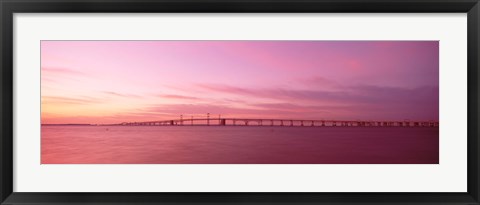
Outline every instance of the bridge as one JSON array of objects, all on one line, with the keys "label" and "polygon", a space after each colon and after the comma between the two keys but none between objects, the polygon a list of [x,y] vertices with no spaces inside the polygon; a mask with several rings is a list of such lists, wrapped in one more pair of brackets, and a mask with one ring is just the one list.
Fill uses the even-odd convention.
[{"label": "bridge", "polygon": [[114,125],[131,126],[271,126],[310,127],[438,127],[440,122],[434,121],[411,121],[407,120],[401,121],[374,121],[352,120],[310,120],[288,119],[265,119],[243,118],[192,118],[188,119],[182,119],[184,118],[177,119],[156,121],[134,122],[125,122]]}]

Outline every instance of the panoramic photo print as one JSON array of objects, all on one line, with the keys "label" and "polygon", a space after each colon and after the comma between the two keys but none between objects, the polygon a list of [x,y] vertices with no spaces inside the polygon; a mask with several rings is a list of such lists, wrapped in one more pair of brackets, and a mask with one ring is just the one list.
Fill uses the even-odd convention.
[{"label": "panoramic photo print", "polygon": [[439,41],[252,41],[212,41],[180,40],[176,41],[41,41],[41,164],[439,164]]}]

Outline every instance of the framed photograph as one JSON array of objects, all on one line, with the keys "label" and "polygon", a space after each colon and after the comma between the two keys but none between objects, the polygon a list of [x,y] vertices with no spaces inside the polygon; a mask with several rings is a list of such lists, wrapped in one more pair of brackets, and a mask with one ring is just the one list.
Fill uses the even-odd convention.
[{"label": "framed photograph", "polygon": [[116,0],[71,1],[55,0],[17,1],[1,0],[1,86],[1,204],[332,204],[382,203],[389,204],[480,204],[478,167],[479,5],[478,0],[386,1],[353,0],[271,1],[216,1]]}]

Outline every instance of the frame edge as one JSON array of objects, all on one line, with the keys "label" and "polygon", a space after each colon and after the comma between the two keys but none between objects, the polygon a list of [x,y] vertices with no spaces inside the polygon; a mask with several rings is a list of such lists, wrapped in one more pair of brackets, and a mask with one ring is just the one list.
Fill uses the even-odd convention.
[{"label": "frame edge", "polygon": [[[258,200],[261,193],[247,193],[234,196],[236,194],[214,193],[193,194],[185,193],[168,193],[155,197],[148,193],[125,194],[119,193],[85,193],[81,194],[65,193],[13,193],[13,76],[13,11],[30,12],[68,12],[88,12],[89,7],[71,8],[66,7],[66,2],[62,3],[63,7],[57,7],[47,10],[48,2],[58,6],[60,1],[20,1],[16,2],[5,0],[0,0],[1,21],[0,30],[0,63],[2,67],[0,82],[2,87],[0,91],[1,101],[0,111],[1,115],[0,136],[0,178],[1,182],[0,189],[0,204],[30,203],[41,204],[59,203],[63,204],[69,201],[76,203],[137,203],[141,201],[131,201],[143,199],[160,200],[167,204],[174,204],[173,199],[179,204],[192,204],[192,201],[181,199],[188,196],[191,200],[196,199],[201,203],[251,203],[255,204],[276,202],[277,203],[296,204],[289,201],[271,200],[280,195],[269,193],[263,193],[265,198],[258,201],[251,201],[246,197],[251,197]],[[395,199],[399,200],[399,196],[411,195],[417,204],[435,204],[439,203],[460,204],[480,204],[479,198],[480,194],[479,165],[479,139],[480,133],[478,121],[480,114],[478,107],[479,103],[480,71],[479,55],[480,41],[480,8],[478,0],[470,1],[461,1],[461,6],[448,9],[445,5],[451,5],[453,1],[437,1],[446,3],[433,12],[441,12],[449,10],[455,12],[459,12],[467,6],[471,6],[468,15],[468,93],[469,97],[468,102],[469,117],[468,140],[468,194],[460,194],[444,193],[445,196],[451,194],[452,198],[429,193],[420,194],[410,193],[400,194],[376,193],[362,193],[367,195],[361,199],[360,193],[352,194],[344,193],[345,199],[338,193],[317,194],[320,196],[312,196],[308,194],[290,194],[292,199],[300,199],[299,203],[313,203],[307,199],[317,200],[314,202],[341,203],[351,203],[355,201],[366,203],[385,203]],[[99,7],[93,8],[91,12],[120,12],[113,9],[105,9],[116,1],[97,1]],[[138,12],[139,7],[128,8],[128,1],[117,1],[122,3],[120,7],[131,12]],[[94,1],[86,1],[82,3],[73,1],[82,5],[95,5]],[[373,12],[379,12],[379,5],[384,5],[391,1],[385,1],[385,4],[377,3]],[[362,1],[341,1],[338,5],[351,3],[355,4]],[[178,8],[183,1],[172,6],[167,6],[168,9]],[[400,204],[413,203],[410,201],[395,201]],[[154,1],[142,1],[141,5],[147,5]],[[37,8],[32,8],[32,4],[43,5]],[[260,1],[264,3],[273,3],[270,1]],[[193,9],[183,12],[195,12]],[[378,196],[380,200],[371,200]],[[334,6],[326,9],[335,10]],[[282,9],[273,12],[282,12]],[[397,9],[390,12],[399,12]],[[307,1],[311,2],[323,2],[321,1]],[[58,198],[52,201],[52,197]],[[347,10],[342,12],[352,12]],[[389,12],[387,8],[384,12]]]},{"label": "frame edge", "polygon": [[467,47],[468,51],[467,61],[468,69],[468,102],[467,109],[469,110],[468,115],[468,153],[467,160],[469,166],[467,176],[468,181],[467,188],[468,192],[478,204],[479,200],[480,191],[479,187],[480,183],[479,178],[479,149],[480,145],[479,140],[480,134],[478,126],[479,126],[479,121],[478,121],[480,114],[478,107],[479,106],[480,78],[479,47],[480,49],[480,3],[477,2],[469,11],[467,14],[467,39],[468,43]]},{"label": "frame edge", "polygon": [[1,146],[0,158],[1,162],[0,167],[0,178],[1,182],[0,189],[0,201],[4,201],[9,196],[13,193],[13,142],[12,144],[13,136],[13,112],[12,108],[13,102],[13,68],[12,59],[13,55],[12,48],[12,41],[11,41],[13,33],[12,9],[2,0],[0,1],[1,23],[0,27],[2,31],[0,34],[1,39],[0,42],[1,50],[0,61],[2,66],[0,79],[2,88],[0,91],[1,101],[0,111],[1,115],[0,136],[0,148]]}]

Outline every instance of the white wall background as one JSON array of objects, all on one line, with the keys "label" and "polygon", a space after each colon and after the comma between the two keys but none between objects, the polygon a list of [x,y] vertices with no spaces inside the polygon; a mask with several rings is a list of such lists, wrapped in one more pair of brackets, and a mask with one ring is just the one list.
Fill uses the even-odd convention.
[{"label": "white wall background", "polygon": [[[350,192],[466,192],[467,178],[466,148],[467,144],[467,14],[186,14],[22,14],[14,15],[14,174],[14,192],[174,192],[218,191],[235,192]],[[440,164],[436,165],[40,165],[40,40],[440,40]]]}]

